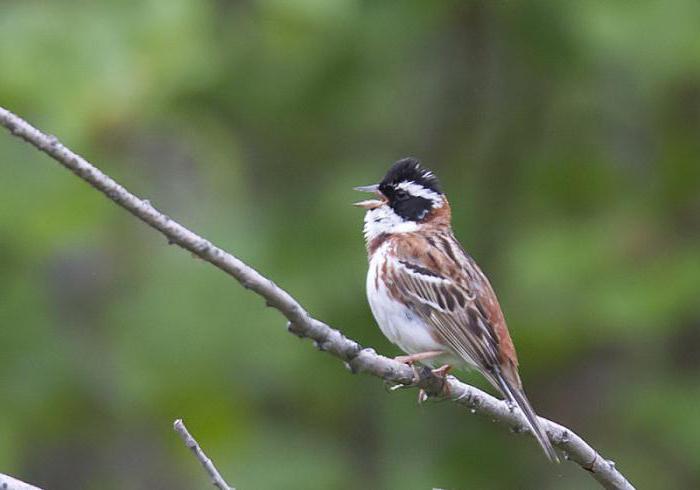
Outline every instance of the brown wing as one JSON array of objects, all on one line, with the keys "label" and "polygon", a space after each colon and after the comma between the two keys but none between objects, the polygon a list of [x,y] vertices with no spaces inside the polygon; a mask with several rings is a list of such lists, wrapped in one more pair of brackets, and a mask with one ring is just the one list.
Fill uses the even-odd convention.
[{"label": "brown wing", "polygon": [[485,375],[501,389],[496,380],[487,375],[498,370],[517,386],[521,386],[517,370],[517,357],[498,302],[488,280],[470,256],[461,248],[452,235],[443,232],[430,235],[417,235],[405,236],[394,243],[397,261],[388,273],[394,286],[389,289],[396,297],[410,305],[423,320],[434,328],[436,337],[443,341],[460,357],[483,370]]},{"label": "brown wing", "polygon": [[487,379],[511,402],[516,404],[522,411],[533,434],[551,461],[558,461],[558,457],[525,394],[518,374],[516,353],[496,297],[488,280],[474,261],[461,247],[452,235],[443,229],[431,234],[406,234],[393,242],[396,260],[387,269],[389,290],[397,299],[406,303],[429,325],[433,327],[435,336],[452,349],[459,357],[476,366]]}]

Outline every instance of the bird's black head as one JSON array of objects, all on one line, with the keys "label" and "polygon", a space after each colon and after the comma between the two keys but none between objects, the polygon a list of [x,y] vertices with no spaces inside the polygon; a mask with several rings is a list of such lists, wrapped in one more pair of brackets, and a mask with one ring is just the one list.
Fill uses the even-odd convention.
[{"label": "bird's black head", "polygon": [[388,189],[403,182],[412,182],[442,195],[442,191],[437,177],[430,171],[422,167],[417,159],[408,157],[400,160],[393,164],[379,185],[380,191],[383,187]]},{"label": "bird's black head", "polygon": [[420,222],[429,212],[432,208],[441,206],[443,201],[442,191],[437,177],[430,171],[422,167],[419,161],[413,158],[405,158],[396,162],[389,170],[378,186],[378,190],[387,200],[389,205],[395,213],[405,220]]}]

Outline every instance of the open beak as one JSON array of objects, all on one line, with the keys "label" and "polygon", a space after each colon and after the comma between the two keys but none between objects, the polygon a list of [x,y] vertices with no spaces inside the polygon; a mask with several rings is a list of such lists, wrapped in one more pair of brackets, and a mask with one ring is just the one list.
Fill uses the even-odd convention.
[{"label": "open beak", "polygon": [[379,184],[370,185],[355,187],[354,190],[362,192],[373,193],[382,199],[372,199],[356,202],[352,204],[355,206],[360,207],[365,209],[370,210],[377,208],[385,204],[385,198],[379,190]]}]

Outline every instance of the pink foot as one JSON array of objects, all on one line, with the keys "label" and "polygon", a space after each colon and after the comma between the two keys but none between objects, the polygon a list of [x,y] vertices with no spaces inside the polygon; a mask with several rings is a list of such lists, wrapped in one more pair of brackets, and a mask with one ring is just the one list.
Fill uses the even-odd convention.
[{"label": "pink foot", "polygon": [[448,374],[452,367],[450,365],[446,364],[438,368],[432,370],[431,372],[436,376],[444,378]]}]

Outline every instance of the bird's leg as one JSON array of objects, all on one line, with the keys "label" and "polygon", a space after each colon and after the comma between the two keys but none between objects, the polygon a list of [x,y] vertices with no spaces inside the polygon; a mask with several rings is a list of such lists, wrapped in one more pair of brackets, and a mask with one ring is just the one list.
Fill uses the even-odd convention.
[{"label": "bird's leg", "polygon": [[449,385],[446,380],[448,372],[453,368],[449,364],[445,364],[436,369],[430,370],[434,375],[442,379],[443,383],[442,391],[444,396],[449,397],[450,393]]},{"label": "bird's leg", "polygon": [[[394,360],[407,364],[411,367],[414,373],[414,384],[420,380],[420,375],[414,363],[445,355],[445,351],[426,351],[408,355],[395,357]],[[422,403],[428,399],[428,395],[426,391],[421,388],[418,394],[418,404]],[[449,364],[432,371],[436,376],[438,372],[442,373],[443,378],[450,368]]]},{"label": "bird's leg", "polygon": [[[408,365],[412,368],[414,376],[413,379],[413,385],[417,384],[420,380],[420,374],[414,363],[424,360],[432,358],[442,354],[442,351],[428,351],[409,355],[395,357],[394,360]],[[418,404],[420,404],[428,398],[427,394],[424,389],[420,389],[418,395]]]},{"label": "bird's leg", "polygon": [[448,364],[444,364],[438,368],[431,370],[432,373],[437,376],[443,378],[445,378],[448,373],[451,369],[453,367]]},{"label": "bird's leg", "polygon": [[421,404],[426,401],[429,397],[429,396],[425,390],[424,389],[420,389],[418,395],[417,403],[420,405]]},{"label": "bird's leg", "polygon": [[394,360],[410,365],[412,365],[416,362],[435,358],[445,354],[445,351],[427,351],[408,355],[395,357]]}]

